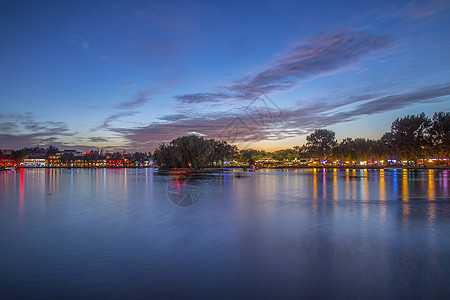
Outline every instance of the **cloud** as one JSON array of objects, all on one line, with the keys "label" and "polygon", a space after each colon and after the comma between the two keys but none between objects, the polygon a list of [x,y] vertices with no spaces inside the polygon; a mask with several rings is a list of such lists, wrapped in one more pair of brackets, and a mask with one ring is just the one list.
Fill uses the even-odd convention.
[{"label": "cloud", "polygon": [[119,104],[115,106],[115,108],[120,109],[129,109],[137,107],[142,105],[146,103],[151,100],[152,100],[152,96],[151,98],[152,93],[146,92],[142,92],[140,93],[139,93],[136,99],[130,101],[126,101]]},{"label": "cloud", "polygon": [[221,113],[214,116],[208,115],[199,115],[192,117],[187,117],[177,120],[172,115],[165,118],[168,122],[156,122],[146,126],[125,129],[121,128],[111,128],[112,131],[119,133],[128,141],[128,146],[134,149],[146,150],[156,147],[163,142],[167,142],[179,136],[195,133],[211,138],[216,138],[238,143],[268,140],[279,140],[306,134],[318,128],[322,128],[345,122],[353,121],[362,117],[403,108],[415,104],[446,101],[450,95],[450,83],[424,87],[413,91],[389,95],[376,93],[357,96],[350,96],[340,101],[322,101],[298,108],[284,109],[278,112],[276,107],[266,107],[263,102],[255,102],[255,105],[234,114],[230,113]]},{"label": "cloud", "polygon": [[412,2],[409,2],[401,12],[398,13],[401,15],[405,15],[410,18],[414,19],[418,19],[428,17],[441,12],[449,8],[450,4],[448,1],[427,1],[427,3],[422,5],[413,0]]},{"label": "cloud", "polygon": [[8,133],[12,132],[18,128],[18,124],[17,124],[13,122],[4,122],[0,123],[0,132],[7,133]]},{"label": "cloud", "polygon": [[132,116],[138,113],[137,111],[128,111],[126,112],[122,112],[116,113],[112,115],[105,119],[103,126],[108,127],[110,123],[119,119],[123,117]]},{"label": "cloud", "polygon": [[69,131],[67,124],[64,122],[47,121],[45,122],[37,122],[33,120],[24,120],[20,122],[24,127],[27,130],[34,132],[48,132],[46,133],[51,134],[55,133],[56,134],[65,132]]},{"label": "cloud", "polygon": [[68,125],[64,122],[50,121],[40,121],[36,120],[34,114],[29,112],[21,114],[12,114],[0,116],[0,119],[4,120],[4,122],[0,122],[0,137],[1,147],[13,148],[14,149],[38,145],[44,145],[49,143],[58,141],[62,137],[74,136],[76,133],[72,132],[68,129]]},{"label": "cloud", "polygon": [[114,121],[118,120],[123,117],[132,116],[138,113],[137,111],[125,111],[121,112],[115,113],[105,119],[102,124],[90,130],[91,132],[96,131],[102,129],[107,129],[110,127],[110,123],[111,123]]},{"label": "cloud", "polygon": [[124,88],[128,88],[137,86],[137,84],[133,82],[129,82],[127,83],[122,85],[121,87]]},{"label": "cloud", "polygon": [[30,147],[36,145],[37,137],[39,137],[35,134],[0,134],[1,147],[3,148],[10,149],[17,149],[25,147]]},{"label": "cloud", "polygon": [[239,95],[234,95],[229,93],[221,92],[217,92],[215,93],[196,93],[192,94],[180,95],[175,96],[175,98],[179,101],[187,104],[191,104],[207,102],[214,102],[232,98],[239,97]]},{"label": "cloud", "polygon": [[15,122],[10,121],[1,124],[7,129],[25,132],[29,132],[38,134],[43,135],[70,135],[69,130],[67,123],[63,122],[53,121],[36,121],[33,113],[28,112],[21,114],[8,116],[7,118],[11,119],[15,119]]},{"label": "cloud", "polygon": [[92,142],[108,142],[108,140],[104,138],[100,137],[91,137],[88,139]]},{"label": "cloud", "polygon": [[252,77],[242,80],[241,83],[223,87],[218,92],[199,93],[180,95],[174,96],[178,101],[189,104],[220,101],[229,99],[244,100],[254,100],[262,95],[280,91],[285,91],[296,87],[301,81],[309,79],[313,77],[326,75],[339,69],[347,65],[358,61],[368,54],[389,47],[393,41],[393,37],[387,36],[377,36],[365,31],[343,30],[339,32],[324,34],[313,40],[307,42],[301,43],[282,54],[280,58],[272,62],[269,67]]}]

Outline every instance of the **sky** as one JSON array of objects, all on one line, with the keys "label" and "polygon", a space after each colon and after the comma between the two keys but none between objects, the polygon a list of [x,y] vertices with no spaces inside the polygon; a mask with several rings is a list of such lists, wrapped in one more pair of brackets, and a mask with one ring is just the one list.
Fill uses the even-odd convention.
[{"label": "sky", "polygon": [[0,3],[0,149],[18,149],[25,147],[54,145],[62,149],[121,151],[152,151],[160,144],[181,136],[193,134],[227,141],[242,148],[277,150],[304,144],[306,136],[320,127],[335,131],[338,140],[348,137],[380,138],[396,118],[423,112],[430,116],[435,112],[450,111],[450,1],[187,1],[11,1]]}]

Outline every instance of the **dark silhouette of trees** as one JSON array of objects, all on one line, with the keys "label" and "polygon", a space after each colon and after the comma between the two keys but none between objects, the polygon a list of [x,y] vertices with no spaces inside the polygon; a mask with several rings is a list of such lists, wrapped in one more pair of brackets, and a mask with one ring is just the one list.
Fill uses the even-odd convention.
[{"label": "dark silhouette of trees", "polygon": [[432,123],[430,119],[423,113],[416,116],[411,115],[401,118],[397,118],[392,124],[390,141],[392,150],[400,159],[405,160],[410,159],[415,160],[419,158],[423,158],[425,155],[427,146],[429,146],[429,133]]},{"label": "dark silhouette of trees", "polygon": [[69,152],[69,153],[66,152],[59,156],[60,163],[68,167],[70,167],[72,163],[73,163],[75,159],[75,155],[73,153]]},{"label": "dark silhouette of trees", "polygon": [[294,149],[281,149],[283,150],[278,150],[274,152],[271,153],[272,158],[279,161],[283,161],[286,160],[291,161],[295,159],[300,157],[298,150]]},{"label": "dark silhouette of trees", "polygon": [[354,139],[350,138],[345,138],[342,142],[337,145],[333,150],[334,157],[338,159],[342,159],[346,161],[357,161],[366,160],[370,157],[376,156],[377,141],[363,138],[358,138]]},{"label": "dark silhouette of trees", "polygon": [[55,146],[51,145],[49,146],[48,146],[46,150],[46,154],[47,156],[54,155],[59,152],[59,149]]},{"label": "dark silhouette of trees", "polygon": [[137,165],[144,163],[144,162],[146,159],[146,154],[142,152],[136,152],[132,154],[131,157],[134,163]]},{"label": "dark silhouette of trees", "polygon": [[12,151],[11,156],[14,162],[19,163],[24,162],[22,161],[28,157],[28,154],[23,150],[15,150],[17,151]]},{"label": "dark silhouette of trees", "polygon": [[185,136],[172,140],[168,145],[162,144],[154,151],[153,155],[158,164],[162,168],[185,168],[190,167],[196,169],[204,168],[223,163],[223,160],[229,159],[235,155],[237,148],[234,146],[229,145],[225,142],[212,139],[207,140],[201,137],[193,135],[189,136]]},{"label": "dark silhouette of trees", "polygon": [[335,132],[327,129],[318,129],[306,137],[307,142],[307,146],[310,154],[318,157],[325,158],[331,156],[332,150],[337,144],[335,136]]},{"label": "dark silhouette of trees", "polygon": [[432,119],[432,124],[430,130],[430,142],[432,146],[432,155],[440,157],[450,157],[450,112],[438,112],[440,113],[435,113]]},{"label": "dark silhouette of trees", "polygon": [[257,150],[249,148],[250,149],[244,149],[239,151],[239,154],[235,157],[239,160],[243,162],[248,164],[250,166],[254,165],[256,161],[262,158],[266,155],[266,152],[262,150]]}]

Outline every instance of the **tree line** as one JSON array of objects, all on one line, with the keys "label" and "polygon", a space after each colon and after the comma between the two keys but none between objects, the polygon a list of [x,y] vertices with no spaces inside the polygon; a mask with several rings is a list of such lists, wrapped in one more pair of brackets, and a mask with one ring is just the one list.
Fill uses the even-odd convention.
[{"label": "tree line", "polygon": [[301,158],[316,158],[324,160],[361,161],[371,159],[385,159],[389,158],[400,160],[415,161],[419,159],[436,158],[450,158],[450,112],[436,112],[431,119],[423,113],[416,115],[408,115],[397,119],[392,123],[390,131],[383,134],[380,139],[352,138],[346,137],[338,144],[334,131],[326,129],[317,129],[306,137],[307,144],[300,146],[296,146],[291,149],[286,149],[270,152],[252,149],[241,150],[235,159],[251,164],[264,157],[270,157],[279,161],[285,160],[290,161]]}]

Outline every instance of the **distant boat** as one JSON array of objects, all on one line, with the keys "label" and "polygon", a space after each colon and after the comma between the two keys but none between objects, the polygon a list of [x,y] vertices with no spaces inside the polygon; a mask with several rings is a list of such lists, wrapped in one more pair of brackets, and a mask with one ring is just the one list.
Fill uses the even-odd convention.
[{"label": "distant boat", "polygon": [[2,166],[0,166],[0,171],[12,171],[16,168],[12,167],[7,167],[9,168]]}]

